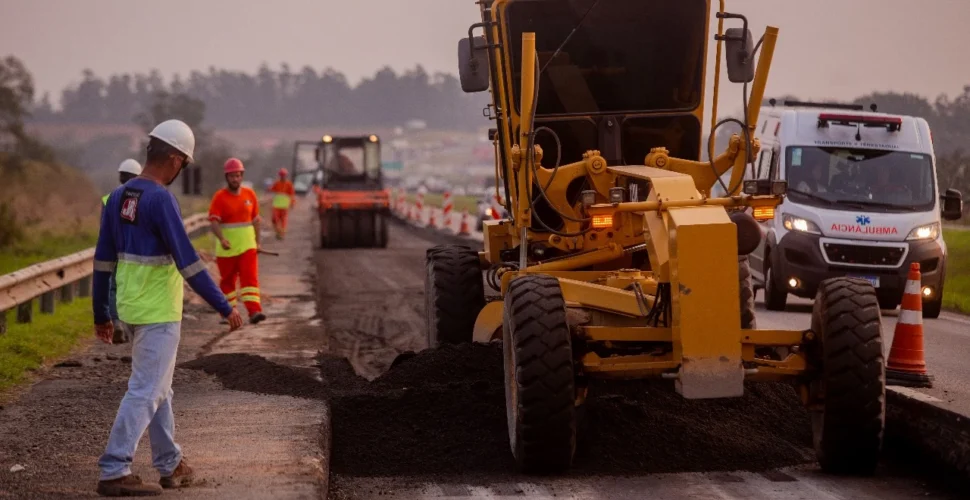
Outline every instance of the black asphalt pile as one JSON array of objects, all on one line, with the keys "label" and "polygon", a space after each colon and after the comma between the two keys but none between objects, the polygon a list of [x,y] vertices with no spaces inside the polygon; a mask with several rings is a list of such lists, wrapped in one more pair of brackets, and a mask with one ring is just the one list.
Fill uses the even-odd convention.
[{"label": "black asphalt pile", "polygon": [[[508,443],[501,345],[468,344],[402,354],[385,374],[369,383],[355,374],[345,359],[326,356],[318,357],[323,383],[297,370],[248,354],[222,354],[204,357],[181,365],[214,374],[229,389],[330,400],[332,415],[332,471],[355,476],[418,476],[467,475],[512,472],[514,467]],[[633,382],[593,382],[579,431],[581,439],[572,474],[630,474],[740,470],[756,471],[812,462],[810,422],[793,388],[782,384],[746,384],[746,394],[741,398],[689,401],[674,392],[671,381],[641,381]]]},{"label": "black asphalt pile", "polygon": [[296,369],[274,363],[259,356],[241,353],[210,355],[179,364],[180,368],[200,370],[211,375],[215,375],[225,388],[229,389],[256,393],[318,399],[326,397],[326,387],[314,378]]},{"label": "black asphalt pile", "polygon": [[[333,398],[333,471],[352,475],[439,475],[513,471],[506,420],[501,345],[467,345],[445,347],[407,355],[379,379],[358,391]],[[572,473],[579,474],[652,473],[727,470],[761,470],[813,461],[809,419],[792,387],[775,384],[748,384],[744,398],[690,402],[674,392],[670,381],[646,381],[629,383],[595,383],[591,390],[581,435],[582,441]]]}]

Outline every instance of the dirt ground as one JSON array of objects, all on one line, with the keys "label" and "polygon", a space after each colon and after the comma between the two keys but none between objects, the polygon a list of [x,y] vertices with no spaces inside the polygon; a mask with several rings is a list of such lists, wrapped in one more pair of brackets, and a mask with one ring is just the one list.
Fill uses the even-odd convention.
[{"label": "dirt ground", "polygon": [[[267,238],[265,247],[281,252],[280,258],[260,258],[262,303],[269,319],[258,325],[246,325],[230,335],[209,307],[188,291],[173,387],[177,442],[182,446],[187,462],[198,472],[198,484],[175,492],[182,498],[228,499],[287,498],[319,498],[323,493],[321,486],[327,467],[321,451],[321,429],[329,429],[329,413],[322,399],[231,390],[194,366],[209,353],[217,361],[240,351],[286,363],[285,368],[304,377],[320,346],[326,346],[319,323],[315,323],[314,277],[309,236],[297,236],[280,243]],[[130,373],[130,344],[106,345],[89,339],[69,360],[37,375],[38,381],[0,409],[0,498],[74,498],[97,497],[98,457],[102,453]],[[147,481],[157,481],[158,475],[150,466],[150,443],[146,432],[134,456],[133,471]],[[228,367],[233,373],[249,373],[245,357]],[[294,214],[293,223],[309,225],[309,213]],[[209,271],[218,280],[218,273],[213,262]]]}]

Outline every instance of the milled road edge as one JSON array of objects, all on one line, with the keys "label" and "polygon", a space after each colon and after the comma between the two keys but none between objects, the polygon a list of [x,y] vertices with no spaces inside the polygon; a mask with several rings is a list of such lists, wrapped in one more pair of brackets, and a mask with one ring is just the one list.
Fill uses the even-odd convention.
[{"label": "milled road edge", "polygon": [[[970,416],[966,416],[943,407],[940,400],[906,388],[886,387],[886,426],[885,441],[891,448],[912,451],[921,455],[926,461],[935,463],[937,467],[944,469],[947,475],[970,484]],[[413,225],[396,217],[390,217],[392,221],[402,226],[406,226],[419,235],[425,235],[428,240],[469,245],[473,248],[482,249],[483,243],[471,238],[459,236],[438,230]]]},{"label": "milled road edge", "polygon": [[919,454],[922,462],[932,462],[933,468],[941,468],[944,476],[949,476],[970,484],[970,418],[941,406],[940,400],[906,388],[887,387],[886,394],[887,403],[886,416],[886,445],[904,452],[911,451]]},{"label": "milled road edge", "polygon": [[332,449],[332,413],[329,400],[323,400],[324,416],[319,434],[319,443],[321,455],[320,472],[320,498],[324,500],[329,499],[330,468]]}]

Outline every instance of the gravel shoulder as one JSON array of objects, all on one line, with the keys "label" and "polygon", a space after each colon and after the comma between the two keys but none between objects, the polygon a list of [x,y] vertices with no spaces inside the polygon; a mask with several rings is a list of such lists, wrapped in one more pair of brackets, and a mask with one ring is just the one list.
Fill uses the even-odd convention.
[{"label": "gravel shoulder", "polygon": [[[330,426],[326,400],[228,390],[214,377],[184,364],[207,354],[244,350],[253,355],[263,354],[304,372],[316,355],[323,334],[315,317],[314,268],[308,261],[312,253],[309,236],[298,236],[311,230],[312,215],[308,209],[291,215],[292,237],[282,243],[266,237],[267,248],[281,252],[281,257],[261,257],[263,307],[271,319],[257,326],[248,325],[228,336],[214,313],[188,291],[174,386],[176,437],[197,474],[200,484],[178,491],[181,498],[243,499],[252,498],[318,498],[325,493],[327,464],[321,437]],[[0,498],[73,498],[96,497],[97,464],[130,374],[130,345],[109,346],[91,341],[85,342],[68,362],[37,375],[39,379],[0,411]],[[156,481],[159,475],[150,466],[150,444],[146,433],[137,451],[132,471],[148,481]],[[245,364],[231,367],[235,371],[246,371]],[[209,267],[214,277],[219,275],[213,262]],[[18,464],[23,470],[10,472]]]}]

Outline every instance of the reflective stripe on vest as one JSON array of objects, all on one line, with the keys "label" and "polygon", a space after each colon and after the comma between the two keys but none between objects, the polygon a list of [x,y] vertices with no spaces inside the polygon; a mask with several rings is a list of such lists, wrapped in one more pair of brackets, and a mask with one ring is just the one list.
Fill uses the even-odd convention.
[{"label": "reflective stripe on vest", "polygon": [[223,237],[230,242],[230,249],[224,249],[221,244],[216,244],[216,257],[233,257],[241,254],[249,250],[257,248],[256,240],[255,229],[251,222],[245,222],[243,223],[236,223],[222,224],[221,226]]},{"label": "reflective stripe on vest", "polygon": [[290,204],[290,198],[288,194],[277,193],[274,197],[272,203],[273,208],[281,209],[285,209],[289,208]]},{"label": "reflective stripe on vest", "polygon": [[116,276],[117,286],[117,309],[120,320],[129,324],[138,325],[181,321],[183,305],[183,276],[178,270],[171,256],[141,256],[129,254],[119,254]]},{"label": "reflective stripe on vest", "polygon": [[105,195],[102,198],[102,203],[104,207],[110,195],[110,193]]}]

